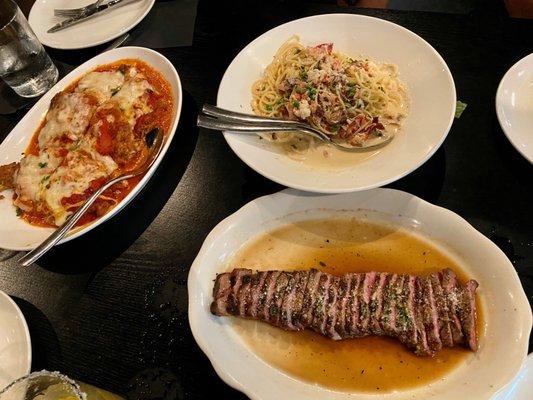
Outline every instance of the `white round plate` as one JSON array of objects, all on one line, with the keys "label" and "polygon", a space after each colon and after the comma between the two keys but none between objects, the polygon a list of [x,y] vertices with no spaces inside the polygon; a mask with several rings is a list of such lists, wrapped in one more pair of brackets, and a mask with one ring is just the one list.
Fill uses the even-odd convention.
[{"label": "white round plate", "polygon": [[497,90],[496,99],[496,110],[499,122],[504,132],[511,143],[529,162],[533,163],[533,52],[519,61],[510,68],[503,77]]},{"label": "white round plate", "polygon": [[31,344],[29,331],[23,315],[18,307],[12,299],[4,292],[0,291],[0,391],[14,380],[26,375],[30,373],[32,356],[31,349]]},{"label": "white round plate", "polygon": [[527,358],[519,373],[513,381],[506,386],[507,387],[493,397],[493,400],[530,400],[533,392],[533,352]]},{"label": "white round plate", "polygon": [[246,46],[235,58],[226,71],[220,84],[217,101],[218,106],[230,110],[251,113],[251,85],[260,77],[280,46],[293,35],[299,35],[303,45],[314,45],[332,41],[336,50],[352,56],[364,55],[383,62],[391,62],[398,65],[400,78],[407,86],[410,99],[410,112],[404,123],[403,131],[396,136],[393,141],[372,157],[340,171],[314,168],[272,150],[272,145],[254,135],[225,132],[224,136],[232,149],[245,163],[264,176],[283,185],[302,190],[325,193],[337,193],[364,190],[384,185],[407,175],[428,160],[443,142],[452,124],[456,105],[456,94],[452,76],[442,57],[424,40],[409,30],[388,21],[365,16],[349,14],[330,14],[309,17],[293,21],[277,27],[265,33]]},{"label": "white round plate", "polygon": [[85,6],[95,2],[97,0],[36,0],[30,12],[28,20],[31,27],[42,44],[57,49],[80,49],[95,46],[109,41],[116,38],[136,26],[144,18],[154,5],[155,0],[137,0],[132,2],[127,0],[125,4],[121,4],[111,8],[85,21],[54,33],[46,33],[50,28],[65,18],[54,17],[54,8],[76,8]]},{"label": "white round plate", "polygon": [[[142,189],[154,173],[167,151],[174,136],[180,116],[182,103],[182,91],[180,79],[174,67],[169,60],[158,52],[146,48],[136,47],[122,47],[101,54],[84,63],[70,73],[60,81],[36,103],[20,121],[0,145],[0,165],[8,164],[19,160],[27,147],[34,133],[39,126],[48,109],[53,96],[62,90],[75,80],[100,65],[111,63],[123,59],[139,59],[145,62],[161,73],[170,84],[175,107],[172,123],[161,152],[152,166],[135,187],[120,203],[104,216],[89,224],[73,230],[59,243],[64,243],[82,235],[111,218],[127,205]],[[0,248],[15,250],[32,250],[52,233],[53,229],[30,225],[16,215],[16,211],[12,203],[12,191],[4,191],[0,200]]]},{"label": "white round plate", "polygon": [[316,196],[288,189],[276,194],[254,200],[217,225],[206,239],[190,270],[188,281],[189,303],[189,320],[192,332],[198,344],[208,357],[219,376],[229,385],[243,392],[254,400],[281,399],[303,400],[312,399],[337,400],[349,398],[356,400],[376,399],[376,395],[338,392],[300,381],[278,370],[261,359],[246,345],[233,326],[233,318],[216,317],[210,313],[213,285],[217,273],[228,271],[227,261],[249,238],[295,221],[333,217],[356,217],[403,228],[422,239],[428,241],[463,266],[468,275],[479,282],[479,295],[483,309],[491,311],[485,313],[485,323],[480,333],[480,348],[443,379],[418,388],[380,395],[381,400],[416,399],[451,400],[467,398],[474,399],[488,399],[512,380],[519,370],[527,354],[528,340],[532,324],[531,309],[513,265],[498,247],[455,213],[403,192],[390,189],[378,189],[347,194]]}]

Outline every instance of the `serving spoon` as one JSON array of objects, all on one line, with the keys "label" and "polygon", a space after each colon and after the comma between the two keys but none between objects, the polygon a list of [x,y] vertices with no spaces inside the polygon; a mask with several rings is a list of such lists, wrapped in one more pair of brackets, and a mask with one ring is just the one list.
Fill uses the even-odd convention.
[{"label": "serving spoon", "polygon": [[339,149],[350,152],[356,152],[380,147],[389,143],[394,137],[393,133],[385,132],[380,136],[366,141],[360,146],[345,145],[334,140],[330,136],[308,124],[296,121],[264,117],[236,112],[227,110],[214,106],[205,104],[201,111],[206,115],[199,115],[197,121],[198,126],[210,129],[219,130],[225,130],[237,132],[253,132],[258,133],[262,132],[295,131],[306,134],[326,143],[330,144]]},{"label": "serving spoon", "polygon": [[140,166],[131,172],[125,173],[111,180],[94,192],[76,212],[75,212],[45,240],[38,246],[26,254],[18,260],[24,266],[29,266],[38,260],[63,238],[102,193],[117,183],[144,174],[154,163],[161,151],[164,141],[163,131],[159,128],[155,128],[146,135],[145,139],[149,149],[149,153],[145,162]]}]

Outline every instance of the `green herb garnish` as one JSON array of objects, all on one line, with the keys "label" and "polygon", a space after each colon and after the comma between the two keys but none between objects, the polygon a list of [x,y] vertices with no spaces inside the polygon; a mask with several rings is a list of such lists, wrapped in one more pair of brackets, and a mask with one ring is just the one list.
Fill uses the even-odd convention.
[{"label": "green herb garnish", "polygon": [[268,104],[267,104],[265,108],[266,108],[267,111],[271,112],[273,109],[272,105]]},{"label": "green herb garnish", "polygon": [[356,86],[350,86],[347,92],[347,96],[350,97],[354,97],[356,92]]},{"label": "green herb garnish", "polygon": [[308,79],[308,75],[306,71],[304,70],[303,69],[300,73],[300,77],[302,80],[306,80]]},{"label": "green herb garnish", "polygon": [[22,210],[18,207],[16,207],[16,214],[17,216],[21,216],[22,214]]},{"label": "green herb garnish", "polygon": [[45,168],[47,166],[47,162],[39,162],[38,164],[40,168]]},{"label": "green herb garnish", "polygon": [[292,104],[293,107],[298,109],[300,105],[299,101],[293,101]]},{"label": "green herb garnish", "polygon": [[115,96],[119,91],[120,91],[121,87],[118,87],[111,90],[111,97]]},{"label": "green herb garnish", "polygon": [[310,98],[314,98],[317,92],[317,90],[314,86],[310,85],[307,86],[307,91]]},{"label": "green herb garnish", "polygon": [[48,179],[49,181],[50,175],[47,175],[43,177],[40,183],[43,184],[41,183],[45,183]]},{"label": "green herb garnish", "polygon": [[467,106],[467,104],[460,101],[457,101],[456,103],[455,118],[460,118]]}]

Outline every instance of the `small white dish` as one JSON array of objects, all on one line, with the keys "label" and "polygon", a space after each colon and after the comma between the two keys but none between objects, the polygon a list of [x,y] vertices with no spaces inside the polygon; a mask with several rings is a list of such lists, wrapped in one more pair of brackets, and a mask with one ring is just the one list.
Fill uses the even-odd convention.
[{"label": "small white dish", "polygon": [[485,322],[480,334],[480,348],[443,379],[421,387],[379,395],[380,399],[392,400],[407,399],[421,399],[448,400],[465,398],[465,393],[469,399],[488,399],[512,380],[520,369],[527,354],[528,340],[532,325],[531,309],[513,265],[499,248],[458,215],[407,193],[390,189],[377,189],[357,193],[318,196],[292,190],[287,190],[252,201],[217,225],[207,237],[190,270],[188,281],[190,326],[197,343],[208,357],[219,376],[229,385],[243,392],[254,400],[281,399],[303,400],[312,399],[340,400],[348,398],[356,400],[377,399],[375,394],[339,392],[300,381],[266,363],[248,347],[230,318],[216,317],[210,313],[214,280],[217,273],[228,271],[227,263],[238,249],[252,237],[292,222],[332,217],[355,217],[404,228],[414,235],[429,242],[463,266],[467,274],[479,282],[479,299],[485,312]]},{"label": "small white dish", "polygon": [[332,41],[335,50],[354,56],[365,55],[381,62],[392,62],[398,66],[400,79],[406,84],[410,101],[410,110],[402,130],[393,141],[368,158],[342,170],[318,168],[296,161],[272,149],[272,145],[254,135],[231,132],[223,133],[232,150],[249,166],[264,176],[283,185],[302,190],[325,193],[337,193],[364,190],[388,184],[410,173],[430,158],[443,142],[452,124],[456,105],[456,94],[452,76],[445,62],[435,49],[413,32],[391,22],[366,16],[350,14],[328,14],[299,19],[279,26],[265,33],[246,46],[234,59],[224,74],[218,91],[217,106],[230,110],[251,113],[251,86],[261,76],[280,46],[293,35],[298,35],[303,45],[314,45]]},{"label": "small white dish", "polygon": [[533,163],[533,52],[519,61],[510,68],[503,77],[497,90],[496,97],[496,110],[498,119],[503,131],[513,146],[531,163]]},{"label": "small white dish", "polygon": [[54,8],[78,8],[92,3],[96,0],[36,0],[30,12],[28,20],[31,27],[41,43],[50,47],[63,50],[88,48],[107,42],[114,39],[133,28],[144,18],[154,5],[155,0],[139,0],[118,5],[107,10],[87,20],[57,32],[51,33],[47,32],[51,27],[65,18],[54,17]]},{"label": "small white dish", "polygon": [[[171,62],[158,52],[146,48],[136,47],[122,47],[101,54],[86,62],[74,70],[61,80],[32,107],[0,145],[0,165],[19,161],[47,111],[54,95],[62,90],[75,80],[100,65],[111,63],[121,59],[139,59],[145,62],[161,73],[171,86],[174,103],[174,114],[170,130],[166,137],[166,141],[161,152],[153,165],[129,194],[116,206],[109,212],[100,218],[89,224],[73,230],[60,243],[66,242],[80,236],[106,221],[116,214],[123,208],[137,195],[154,173],[168,149],[175,133],[180,116],[182,103],[182,91],[180,79],[177,72]],[[0,202],[0,248],[15,250],[32,250],[52,233],[54,229],[34,226],[17,217],[15,208],[12,203],[12,192],[8,190],[1,193],[5,196]]]},{"label": "small white dish", "polygon": [[533,352],[527,358],[519,373],[513,381],[506,386],[507,387],[493,397],[493,400],[530,400],[533,392]]},{"label": "small white dish", "polygon": [[30,334],[24,317],[17,305],[8,295],[0,290],[0,391],[14,380],[26,375],[30,373],[32,356]]}]

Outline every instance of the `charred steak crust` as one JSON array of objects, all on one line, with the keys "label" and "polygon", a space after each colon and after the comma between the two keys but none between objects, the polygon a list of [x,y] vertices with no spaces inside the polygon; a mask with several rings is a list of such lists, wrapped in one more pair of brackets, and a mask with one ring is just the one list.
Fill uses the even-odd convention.
[{"label": "charred steak crust", "polygon": [[375,335],[394,337],[419,356],[432,356],[443,347],[463,345],[474,351],[479,347],[476,329],[476,290],[479,284],[472,279],[463,286],[459,283],[455,274],[451,269],[445,269],[425,277],[378,272],[358,273],[349,273],[339,277],[313,269],[306,271],[270,271],[258,272],[239,268],[227,273],[217,274],[214,286],[211,313],[220,316],[236,316],[260,320],[287,330],[295,331],[310,329],[334,340]]}]

